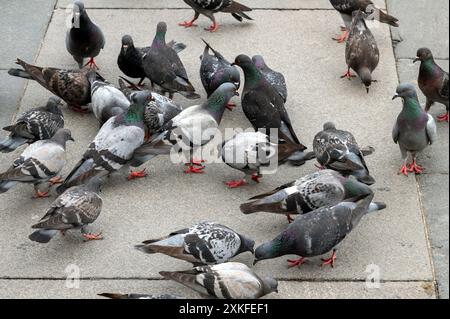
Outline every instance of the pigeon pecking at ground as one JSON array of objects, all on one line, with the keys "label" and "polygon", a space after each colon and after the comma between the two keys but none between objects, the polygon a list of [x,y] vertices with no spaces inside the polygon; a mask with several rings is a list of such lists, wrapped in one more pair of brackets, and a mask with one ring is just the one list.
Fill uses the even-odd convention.
[{"label": "pigeon pecking at ground", "polygon": [[132,293],[128,294],[110,293],[102,293],[97,295],[99,295],[99,296],[111,299],[148,299],[146,300],[155,299],[185,299],[185,298],[173,295],[167,294],[158,295],[138,294]]},{"label": "pigeon pecking at ground", "polygon": [[202,14],[209,18],[214,24],[209,28],[205,28],[206,31],[214,32],[219,29],[219,25],[216,21],[214,14],[218,12],[230,13],[236,19],[241,22],[242,22],[244,18],[248,20],[254,20],[244,12],[249,12],[253,10],[233,0],[184,0],[184,2],[194,9],[195,13],[194,17],[191,21],[187,22],[188,21],[178,24],[187,28],[195,26],[194,22],[199,18],[200,14]]},{"label": "pigeon pecking at ground", "polygon": [[152,44],[148,51],[144,54],[142,63],[146,76],[154,83],[160,86],[164,92],[168,92],[171,99],[174,93],[178,93],[189,99],[197,99],[201,97],[195,92],[195,89],[190,82],[185,68],[176,51],[171,47],[166,44],[166,39],[167,25],[164,21],[157,24],[157,30]]},{"label": "pigeon pecking at ground", "polygon": [[242,253],[249,252],[254,253],[254,246],[255,242],[227,227],[216,223],[208,222],[203,222],[193,225],[192,227],[172,232],[169,236],[158,239],[145,241],[140,245],[135,246],[137,249],[149,254],[161,253],[172,257],[190,262],[195,266],[217,264],[227,262],[234,257]]},{"label": "pigeon pecking at ground", "polygon": [[329,252],[333,251],[331,258],[327,259],[323,259],[323,266],[330,265],[333,267],[336,259],[336,246],[344,240],[358,224],[363,216],[369,213],[383,210],[387,206],[383,203],[372,203],[374,196],[372,193],[355,202],[343,202],[331,207],[324,207],[304,215],[297,217],[293,223],[289,225],[287,229],[271,241],[263,244],[256,249],[255,254],[255,264],[263,260],[276,258],[287,255],[297,255],[301,257],[297,260],[288,260],[291,267],[295,266],[299,266],[305,263],[306,258],[320,256]]},{"label": "pigeon pecking at ground", "polygon": [[449,73],[444,71],[435,61],[431,50],[427,48],[422,48],[418,50],[416,59],[413,61],[416,62],[421,61],[418,83],[421,90],[427,99],[425,109],[428,113],[433,104],[437,102],[446,106],[446,114],[438,117],[438,121],[444,121],[449,122]]},{"label": "pigeon pecking at ground", "polygon": [[[239,90],[240,84],[240,75],[239,70],[223,57],[223,55],[214,49],[204,40],[202,41],[206,44],[204,52],[201,57],[200,76],[203,86],[204,87],[208,97],[221,85],[224,83],[233,83]],[[236,105],[231,103],[227,107],[230,111]],[[209,54],[210,49],[213,54]]]},{"label": "pigeon pecking at ground", "polygon": [[49,99],[45,107],[34,108],[19,115],[14,125],[3,128],[3,130],[10,132],[9,137],[0,142],[0,152],[8,153],[13,151],[22,145],[34,143],[39,140],[44,140],[52,138],[56,131],[64,127],[64,117],[62,112],[59,107],[61,101],[58,97],[54,96],[49,98]]},{"label": "pigeon pecking at ground", "polygon": [[323,131],[319,132],[314,138],[313,147],[317,160],[322,167],[335,170],[340,172],[344,175],[354,175],[359,181],[369,185],[376,183],[374,179],[370,174],[369,170],[365,161],[364,156],[369,155],[375,151],[371,148],[365,151],[360,149],[354,137],[350,132],[336,129],[335,123],[329,122],[324,124]]},{"label": "pigeon pecking at ground", "polygon": [[278,293],[278,282],[274,279],[270,277],[264,278],[259,277],[255,272],[242,263],[230,262],[212,266],[204,266],[196,267],[192,270],[173,272],[162,271],[160,274],[167,279],[173,280],[197,292],[204,297],[214,297],[220,299],[257,299],[274,292]]},{"label": "pigeon pecking at ground", "polygon": [[342,28],[344,32],[340,38],[334,39],[340,43],[342,43],[346,41],[349,35],[351,24],[352,26],[352,13],[355,11],[360,10],[367,14],[367,19],[374,19],[398,28],[398,19],[385,13],[381,10],[375,7],[372,1],[368,0],[330,0],[330,2],[335,9],[340,13],[345,24],[345,27]]},{"label": "pigeon pecking at ground", "polygon": [[286,103],[288,95],[286,81],[284,76],[282,73],[272,70],[266,63],[264,59],[261,55],[256,55],[251,58],[257,68],[261,71],[265,78],[277,91],[281,96]]},{"label": "pigeon pecking at ground", "polygon": [[326,206],[332,206],[344,201],[350,202],[354,202],[367,195],[372,193],[371,189],[365,184],[358,181],[353,176],[345,177],[338,172],[331,170],[321,170],[279,187],[269,192],[250,198],[251,202],[243,204],[239,207],[244,214],[250,214],[260,212],[266,212],[287,215],[289,223],[293,221],[291,214],[298,214],[302,215]]},{"label": "pigeon pecking at ground", "polygon": [[377,81],[372,79],[372,73],[378,65],[380,57],[379,50],[375,39],[365,22],[363,12],[359,10],[354,13],[353,22],[346,45],[346,61],[348,68],[347,72],[340,78],[346,78],[350,79],[355,76],[351,74],[351,69],[355,70],[362,82],[365,86],[368,94],[372,83]]},{"label": "pigeon pecking at ground", "polygon": [[26,148],[19,158],[15,160],[12,166],[5,172],[0,174],[0,194],[8,191],[18,183],[23,183],[34,184],[35,191],[38,198],[49,197],[49,188],[50,184],[54,184],[62,181],[58,175],[64,167],[66,163],[66,142],[69,140],[73,141],[70,130],[65,129],[59,129],[50,139],[37,141]]},{"label": "pigeon pecking at ground", "polygon": [[66,102],[69,108],[75,111],[83,113],[89,112],[88,108],[82,108],[91,102],[91,94],[90,83],[87,77],[88,74],[96,71],[88,68],[84,68],[80,70],[63,70],[55,68],[40,67],[28,64],[18,58],[16,64],[21,65],[24,69],[10,69],[8,72],[10,75],[36,81],[42,86]]},{"label": "pigeon pecking at ground", "polygon": [[[394,142],[399,145],[404,163],[399,173],[408,176],[408,173],[413,172],[417,174],[423,173],[423,168],[416,163],[417,155],[430,145],[434,144],[437,140],[437,131],[436,124],[432,116],[422,109],[415,88],[412,84],[404,83],[398,86],[396,93],[393,99],[399,98],[403,98],[403,108],[397,119],[392,133]],[[409,168],[407,165],[409,152],[412,156],[413,161]]]},{"label": "pigeon pecking at ground", "polygon": [[93,178],[87,184],[70,188],[57,198],[51,206],[44,217],[36,224],[31,228],[38,229],[29,236],[30,240],[40,243],[48,243],[59,231],[64,235],[66,231],[74,229],[81,229],[82,236],[87,240],[99,240],[103,239],[101,234],[95,234],[89,233],[86,229],[87,225],[93,223],[98,217],[102,209],[103,200],[99,195],[102,182],[100,178]]},{"label": "pigeon pecking at ground", "polygon": [[90,58],[90,59],[86,66],[92,67],[98,69],[98,67],[95,62],[94,58],[98,56],[100,52],[105,46],[105,37],[98,25],[91,21],[84,6],[83,2],[79,1],[74,2],[71,27],[67,32],[65,41],[67,50],[74,58],[81,69],[84,65],[84,58]]}]

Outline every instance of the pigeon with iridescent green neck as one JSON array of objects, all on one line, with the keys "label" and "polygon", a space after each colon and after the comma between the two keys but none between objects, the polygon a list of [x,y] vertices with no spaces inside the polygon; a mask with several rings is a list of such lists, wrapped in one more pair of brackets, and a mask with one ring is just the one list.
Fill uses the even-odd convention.
[{"label": "pigeon with iridescent green neck", "polygon": [[427,98],[425,109],[428,113],[433,104],[437,102],[446,106],[447,113],[438,117],[438,121],[449,121],[449,73],[444,71],[435,61],[431,50],[427,48],[420,48],[417,53],[417,57],[413,62],[421,61],[421,63],[418,81],[420,89]]},{"label": "pigeon with iridescent green neck", "polygon": [[[399,173],[408,176],[408,173],[413,172],[417,174],[423,173],[423,168],[417,164],[417,155],[430,145],[434,144],[437,140],[437,131],[436,124],[432,116],[422,109],[416,93],[415,87],[411,84],[404,83],[399,85],[393,99],[402,98],[403,102],[403,108],[396,121],[392,134],[394,142],[399,145],[404,163]],[[412,155],[412,163],[408,168],[408,154]]]}]

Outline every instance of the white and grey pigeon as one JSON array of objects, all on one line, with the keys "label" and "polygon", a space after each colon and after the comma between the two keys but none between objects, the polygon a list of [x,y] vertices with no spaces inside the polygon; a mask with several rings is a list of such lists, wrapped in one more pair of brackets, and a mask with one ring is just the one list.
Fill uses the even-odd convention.
[{"label": "white and grey pigeon", "polygon": [[[415,87],[412,84],[404,83],[398,86],[396,93],[393,99],[402,98],[403,102],[403,107],[394,126],[392,135],[395,143],[399,145],[404,163],[399,173],[408,176],[408,173],[413,172],[420,175],[423,171],[423,167],[419,166],[416,161],[417,155],[430,145],[434,144],[437,140],[437,128],[434,118],[424,110],[422,108],[418,99]],[[412,156],[412,163],[408,168],[408,154]]]},{"label": "white and grey pigeon", "polygon": [[348,78],[349,80],[354,76],[351,72],[351,68],[356,72],[365,86],[368,94],[372,83],[377,81],[372,79],[372,73],[378,65],[380,58],[380,53],[375,39],[369,28],[367,26],[364,17],[364,13],[361,11],[356,11],[353,18],[353,22],[347,42],[345,55],[348,68],[346,73],[340,78]]},{"label": "white and grey pigeon", "polygon": [[288,95],[286,81],[284,76],[282,73],[272,70],[266,63],[262,55],[256,55],[251,58],[257,68],[261,71],[265,78],[277,91],[281,96],[286,103]]},{"label": "white and grey pigeon", "polygon": [[13,151],[22,145],[34,143],[39,140],[51,139],[58,129],[64,128],[64,116],[59,107],[61,99],[55,96],[49,98],[46,106],[34,108],[19,115],[17,119],[13,125],[3,128],[3,130],[10,132],[9,136],[4,140],[0,142],[0,152],[8,153]]},{"label": "white and grey pigeon", "polygon": [[84,65],[84,58],[91,58],[87,64],[88,65],[98,69],[96,64],[94,58],[98,56],[100,52],[105,46],[105,38],[101,28],[92,21],[88,15],[83,2],[79,1],[76,1],[73,7],[71,28],[67,32],[65,41],[67,50],[74,58],[81,69]]},{"label": "white and grey pigeon", "polygon": [[124,94],[124,93],[110,84],[96,73],[89,73],[88,77],[91,87],[91,106],[94,114],[101,126],[112,117],[119,115],[127,111],[131,103]]},{"label": "white and grey pigeon", "polygon": [[164,299],[186,299],[182,297],[169,294],[155,295],[143,294],[129,293],[131,294],[110,293],[102,293],[97,295],[99,295],[99,296],[111,299],[141,299],[145,300],[159,299],[163,300]]},{"label": "white and grey pigeon", "polygon": [[219,155],[222,159],[224,163],[233,168],[242,171],[245,175],[244,179],[231,181],[226,183],[230,188],[237,188],[247,184],[247,176],[251,176],[251,179],[257,183],[259,183],[265,171],[270,172],[277,169],[281,165],[285,163],[293,154],[298,153],[303,154],[303,160],[306,161],[315,157],[315,153],[304,153],[301,147],[287,138],[283,141],[271,141],[269,136],[261,132],[245,132],[237,134],[232,138],[222,143],[219,147]]},{"label": "white and grey pigeon", "polygon": [[323,125],[323,131],[319,132],[314,138],[313,147],[317,160],[322,167],[338,171],[345,175],[354,175],[359,181],[369,185],[375,184],[375,179],[371,176],[364,157],[374,152],[374,149],[365,150],[361,150],[354,136],[350,132],[337,129],[334,123],[328,122]]},{"label": "white and grey pigeon", "polygon": [[358,181],[353,176],[345,177],[338,172],[331,170],[323,170],[308,175],[290,183],[288,183],[266,193],[251,198],[249,202],[241,205],[240,208],[244,214],[251,214],[259,212],[266,212],[287,215],[289,223],[294,220],[289,216],[298,214],[302,215],[326,206],[332,206],[344,201],[350,202],[354,202],[372,193],[371,189],[365,184]]},{"label": "white and grey pigeon", "polygon": [[227,227],[213,222],[201,222],[190,227],[173,232],[166,237],[158,239],[144,241],[141,245],[135,246],[139,250],[150,254],[161,253],[179,259],[191,262],[194,266],[218,264],[230,261],[234,257],[242,253],[249,252],[253,254],[255,242]]},{"label": "white and grey pigeon", "polygon": [[59,231],[64,235],[66,231],[74,229],[80,229],[83,236],[86,240],[99,240],[103,239],[101,233],[97,234],[88,233],[87,226],[95,221],[99,216],[102,209],[103,201],[99,194],[102,182],[98,177],[90,179],[87,184],[70,188],[62,194],[56,199],[48,210],[45,216],[36,224],[31,227],[37,230],[29,236],[30,240],[40,243],[48,243]]},{"label": "white and grey pigeon", "polygon": [[214,297],[220,299],[257,299],[274,292],[278,293],[278,282],[274,279],[270,277],[262,278],[247,266],[241,263],[231,262],[221,264],[212,266],[200,266],[190,270],[173,272],[162,271],[160,274],[167,279],[175,281],[197,292],[204,297]]},{"label": "white and grey pigeon", "polygon": [[244,18],[250,20],[254,20],[245,13],[253,10],[233,0],[184,0],[184,2],[194,9],[195,13],[194,18],[190,21],[185,21],[179,25],[187,28],[195,26],[194,22],[199,18],[200,14],[202,14],[209,18],[214,24],[209,28],[204,29],[208,31],[213,32],[218,31],[219,25],[216,21],[214,14],[218,12],[230,13],[236,20],[242,22]]},{"label": "white and grey pigeon", "polygon": [[5,172],[0,174],[0,194],[6,192],[18,183],[25,183],[34,184],[37,197],[49,197],[49,184],[60,182],[58,175],[64,167],[66,163],[66,142],[69,140],[73,141],[70,130],[64,129],[59,129],[51,139],[37,141],[26,148],[19,158],[15,160],[12,166]]}]

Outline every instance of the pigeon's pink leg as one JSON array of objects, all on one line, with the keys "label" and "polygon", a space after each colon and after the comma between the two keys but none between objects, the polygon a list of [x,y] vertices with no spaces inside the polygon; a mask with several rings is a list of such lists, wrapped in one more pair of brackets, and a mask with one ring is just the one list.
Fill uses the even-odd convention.
[{"label": "pigeon's pink leg", "polygon": [[305,262],[306,264],[306,258],[304,257],[302,257],[296,260],[287,260],[287,261],[289,264],[289,268],[300,266],[304,264]]},{"label": "pigeon's pink leg", "polygon": [[247,185],[247,183],[245,179],[241,179],[243,180],[232,181],[224,183],[230,188],[239,188],[239,187]]},{"label": "pigeon's pink leg", "polygon": [[209,28],[205,28],[206,31],[210,31],[211,33],[216,32],[219,28],[219,24],[215,21],[214,21],[212,26]]},{"label": "pigeon's pink leg", "polygon": [[42,198],[46,198],[50,197],[50,196],[49,192],[42,192],[38,190],[36,192],[36,197],[34,197],[39,199]]},{"label": "pigeon's pink leg", "polygon": [[356,75],[352,74],[349,68],[348,70],[342,77],[341,75],[341,79],[346,78],[349,80],[352,80],[350,79],[356,77]]},{"label": "pigeon's pink leg", "polygon": [[89,66],[91,68],[95,68],[93,69],[99,70],[99,67],[97,66],[93,57],[91,57],[87,64],[84,66]]},{"label": "pigeon's pink leg", "polygon": [[440,122],[449,122],[449,112],[448,112],[445,114],[437,117],[439,123]]},{"label": "pigeon's pink leg", "polygon": [[290,216],[292,215],[288,214],[287,217],[288,223],[290,224],[296,220]]},{"label": "pigeon's pink leg", "polygon": [[336,254],[336,250],[333,250],[333,252],[332,256],[328,259],[322,259],[323,262],[322,267],[328,265],[330,265],[333,269],[334,267],[334,262],[335,262],[337,258]]},{"label": "pigeon's pink leg", "polygon": [[325,167],[321,165],[318,164],[314,164],[316,165],[314,166],[320,170],[325,170]]},{"label": "pigeon's pink leg", "polygon": [[346,41],[348,38],[350,33],[349,30],[346,29],[343,33],[339,38],[334,38],[332,39],[338,42],[338,43],[342,43]]},{"label": "pigeon's pink leg", "polygon": [[406,162],[405,162],[398,174],[402,174],[406,176],[409,176],[409,170],[407,166]]},{"label": "pigeon's pink leg", "polygon": [[133,172],[133,170],[130,174],[127,179],[130,181],[138,178],[143,178],[147,176],[146,169],[141,170],[143,171]]},{"label": "pigeon's pink leg", "polygon": [[423,167],[419,166],[416,161],[415,159],[408,170],[409,172],[413,172],[417,174],[422,174],[424,170]]},{"label": "pigeon's pink leg", "polygon": [[90,112],[88,109],[83,109],[82,107],[74,105],[70,106],[70,107],[73,111],[83,114],[91,113]]},{"label": "pigeon's pink leg", "polygon": [[61,176],[57,176],[53,178],[49,181],[52,185],[59,184],[63,183],[64,181]]},{"label": "pigeon's pink leg", "polygon": [[204,160],[199,160],[193,159],[190,164],[186,164],[186,165],[190,165],[203,166],[203,163],[207,162]]},{"label": "pigeon's pink leg", "polygon": [[99,240],[103,240],[104,238],[102,237],[102,233],[94,234],[90,234],[90,233],[88,234],[82,234],[83,237],[88,241]]},{"label": "pigeon's pink leg", "polygon": [[236,106],[236,104],[234,103],[228,103],[226,107],[229,111],[233,111],[233,110]]},{"label": "pigeon's pink leg", "polygon": [[205,169],[205,166],[199,166],[195,167],[194,165],[196,164],[190,164],[189,163],[188,168],[185,172],[187,174],[202,174],[206,172],[202,171]]},{"label": "pigeon's pink leg", "polygon": [[182,22],[184,23],[179,23],[179,26],[182,26],[187,28],[192,27],[196,27],[197,25],[193,23],[199,18],[195,16],[192,20],[188,22],[186,21]]}]

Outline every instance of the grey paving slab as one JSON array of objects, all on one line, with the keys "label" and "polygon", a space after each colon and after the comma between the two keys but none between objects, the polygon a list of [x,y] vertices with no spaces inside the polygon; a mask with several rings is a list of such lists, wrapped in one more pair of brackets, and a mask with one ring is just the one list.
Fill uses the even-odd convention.
[{"label": "grey paving slab", "polygon": [[431,1],[425,0],[387,0],[387,6],[389,13],[397,17],[400,22],[400,28],[392,28],[393,38],[402,40],[395,49],[398,58],[413,58],[420,47],[429,47],[435,54],[435,58],[449,59],[449,0],[435,0]]},{"label": "grey paving slab", "polygon": [[[156,295],[161,294],[171,294],[187,298],[201,298],[196,293],[175,283],[163,280],[98,280],[80,281],[79,288],[67,288],[65,280],[50,281],[40,280],[0,280],[0,298],[15,299],[39,298],[46,299],[82,299],[103,298],[96,295],[103,292],[113,293],[143,293]],[[262,299],[392,299],[435,299],[434,287],[428,282],[392,282],[382,283],[379,289],[368,289],[364,282],[292,282],[280,281],[279,286],[279,293],[266,296]],[[69,287],[74,287],[71,281]]]},{"label": "grey paving slab", "polygon": [[[25,81],[21,79],[11,77],[6,70],[0,70],[0,110],[0,128],[9,125],[10,121],[13,116],[17,111],[19,106],[19,102],[24,90],[24,85]],[[0,140],[8,133],[5,132],[0,132]]]},{"label": "grey paving slab", "polygon": [[[103,75],[112,81],[119,75],[116,61],[122,34],[131,33],[139,46],[151,41],[156,23],[161,19],[169,22],[168,38],[187,43],[188,49],[181,55],[194,85],[203,93],[198,75],[198,57],[204,49],[199,37],[203,37],[230,58],[240,53],[263,54],[273,67],[284,72],[287,78],[290,95],[287,107],[300,137],[308,146],[325,121],[334,120],[338,126],[352,130],[361,144],[374,146],[378,151],[367,160],[376,179],[377,199],[385,201],[389,208],[380,214],[368,216],[340,247],[337,266],[333,269],[320,268],[320,259],[316,258],[302,268],[288,270],[284,258],[260,263],[255,267],[259,273],[287,279],[365,280],[367,267],[372,264],[379,266],[382,280],[431,281],[432,275],[415,179],[396,176],[401,163],[397,146],[390,142],[391,129],[399,109],[391,99],[398,82],[388,26],[382,26],[374,30],[381,52],[382,60],[374,75],[379,81],[368,96],[359,80],[351,82],[338,78],[345,70],[344,47],[330,40],[341,20],[333,11],[255,11],[254,17],[265,24],[240,24],[231,17],[222,17],[227,27],[215,34],[208,34],[198,29],[186,30],[176,26],[176,22],[189,15],[190,10],[162,11],[156,15],[150,10],[91,10],[91,16],[106,31],[107,45],[98,60]],[[32,188],[24,184],[0,197],[0,238],[6,244],[2,246],[2,259],[9,262],[0,263],[1,276],[28,278],[64,277],[67,265],[74,263],[80,267],[84,277],[143,278],[158,278],[158,271],[184,269],[190,265],[162,256],[146,256],[133,249],[133,245],[143,240],[159,236],[202,220],[214,220],[225,224],[255,239],[258,244],[271,239],[286,227],[286,218],[262,214],[250,216],[239,214],[239,204],[256,194],[316,170],[312,162],[300,168],[282,167],[276,175],[267,176],[261,184],[237,190],[228,190],[223,186],[224,181],[242,176],[221,163],[208,165],[207,174],[200,176],[186,176],[180,166],[172,164],[165,158],[159,158],[146,165],[150,174],[149,178],[129,183],[121,173],[109,179],[103,193],[105,204],[102,214],[93,227],[104,232],[105,241],[82,244],[75,235],[55,239],[45,247],[28,241],[30,226],[44,213],[51,200],[32,201]],[[39,64],[75,68],[74,60],[64,51],[64,10],[57,10],[38,59]],[[77,115],[66,110],[67,126],[72,129],[77,143],[68,146],[69,160],[65,173],[75,164],[96,133],[97,126],[93,117]],[[49,95],[35,83],[30,83],[24,97],[21,111],[33,102],[44,102]],[[226,112],[222,127],[250,127],[239,106],[234,112]],[[19,152],[3,156],[0,168],[4,170]],[[244,255],[236,259],[251,264],[251,255]],[[236,39],[236,32],[246,32],[246,41]],[[279,21],[283,21],[284,37],[279,36]],[[189,105],[188,101],[176,98],[183,106]],[[297,28],[299,20],[303,22],[301,32]],[[312,48],[315,54],[307,54]],[[147,23],[132,23],[139,20]]]}]

